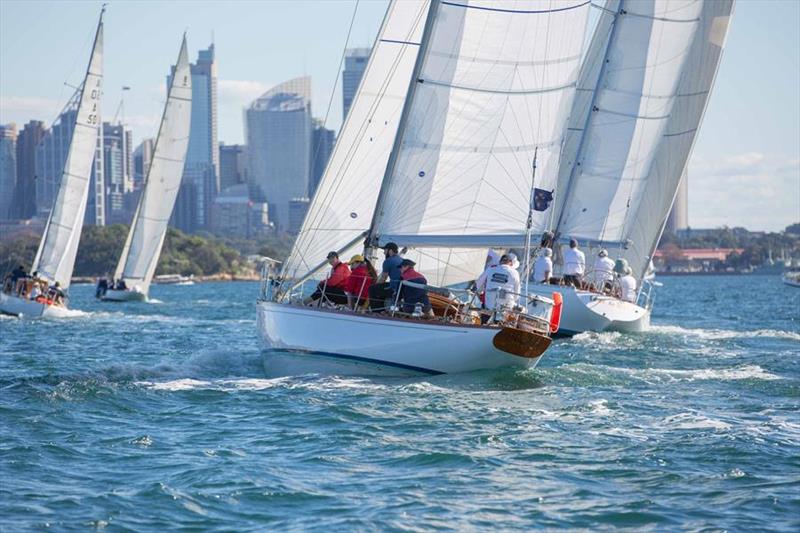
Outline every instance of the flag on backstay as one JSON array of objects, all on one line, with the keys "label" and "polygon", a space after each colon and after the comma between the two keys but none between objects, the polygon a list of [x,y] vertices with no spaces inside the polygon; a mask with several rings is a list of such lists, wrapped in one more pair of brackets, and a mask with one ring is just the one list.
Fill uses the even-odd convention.
[{"label": "flag on backstay", "polygon": [[538,188],[534,188],[534,211],[544,211],[548,208],[550,203],[553,199],[553,192]]}]

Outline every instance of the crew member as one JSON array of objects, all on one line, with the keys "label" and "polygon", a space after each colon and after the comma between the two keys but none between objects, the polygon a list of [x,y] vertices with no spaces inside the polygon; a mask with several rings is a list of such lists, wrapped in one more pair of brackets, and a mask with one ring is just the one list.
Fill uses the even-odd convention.
[{"label": "crew member", "polygon": [[614,260],[608,257],[608,253],[606,249],[601,249],[598,254],[593,267],[594,273],[594,281],[597,288],[601,291],[610,288],[611,283],[613,280],[613,272],[615,264]]},{"label": "crew member", "polygon": [[501,257],[494,249],[488,249],[484,270],[476,281],[476,290],[483,307],[486,307],[485,295],[485,289],[488,273],[491,268],[498,266]]},{"label": "crew member", "polygon": [[578,288],[581,286],[581,280],[585,271],[585,255],[582,251],[578,249],[578,243],[576,239],[572,238],[569,244],[569,249],[564,252],[564,281],[568,284]]},{"label": "crew member", "polygon": [[551,248],[542,248],[539,256],[536,260],[534,264],[533,280],[537,283],[549,283],[553,271],[552,252]]},{"label": "crew member", "polygon": [[624,274],[619,279],[621,291],[621,299],[630,302],[635,303],[637,299],[637,284],[636,280],[632,274],[632,269],[629,267],[625,267]]},{"label": "crew member", "polygon": [[488,269],[486,281],[484,288],[486,296],[486,300],[485,305],[487,309],[492,310],[503,307],[513,307],[517,303],[520,290],[520,279],[519,274],[516,270],[512,268],[513,260],[509,255],[503,255],[500,259],[499,264]]},{"label": "crew member", "polygon": [[[403,285],[401,295],[403,302],[403,312],[411,314],[415,311],[417,304],[421,305],[423,313],[427,314],[431,312],[431,307],[427,293],[427,289],[418,287]],[[423,285],[427,285],[427,279],[420,273],[413,268],[416,264],[413,260],[407,259],[402,259],[400,267],[403,281]]]},{"label": "crew member", "polygon": [[65,298],[65,294],[63,290],[59,281],[56,281],[55,284],[49,287],[49,299],[52,300],[55,305],[63,305]]},{"label": "crew member", "polygon": [[346,280],[344,289],[347,297],[349,307],[354,308],[362,305],[366,302],[369,291],[375,280],[375,274],[374,267],[371,273],[368,262],[361,254],[352,256],[349,262],[351,270],[351,274]]},{"label": "crew member", "polygon": [[383,248],[385,256],[382,266],[382,271],[375,284],[371,286],[368,292],[370,309],[376,312],[383,311],[386,306],[385,300],[393,298],[400,285],[402,279],[402,275],[400,266],[403,259],[398,253],[398,248],[397,244],[393,242],[389,242]]},{"label": "crew member", "polygon": [[327,254],[326,260],[331,266],[331,272],[327,280],[320,281],[315,292],[304,300],[304,304],[309,304],[320,299],[324,293],[327,300],[337,304],[346,305],[348,301],[345,291],[346,282],[350,275],[350,269],[347,264],[340,261],[337,252],[332,251]]}]

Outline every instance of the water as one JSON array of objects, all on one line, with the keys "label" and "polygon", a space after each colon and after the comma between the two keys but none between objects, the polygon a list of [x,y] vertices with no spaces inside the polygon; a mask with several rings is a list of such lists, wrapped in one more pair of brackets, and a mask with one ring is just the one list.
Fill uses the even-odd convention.
[{"label": "water", "polygon": [[0,318],[0,530],[97,528],[151,530],[177,526],[202,530],[325,529],[603,528],[627,526],[661,529],[798,530],[800,521],[800,290],[783,286],[777,277],[664,278],[657,297],[653,331],[645,335],[589,334],[554,343],[538,369],[396,380],[303,376],[270,380],[265,373],[254,332],[255,283],[215,283],[153,287],[156,303],[104,304],[94,302],[92,286],[73,287],[73,304],[87,313],[79,318],[36,322]]}]

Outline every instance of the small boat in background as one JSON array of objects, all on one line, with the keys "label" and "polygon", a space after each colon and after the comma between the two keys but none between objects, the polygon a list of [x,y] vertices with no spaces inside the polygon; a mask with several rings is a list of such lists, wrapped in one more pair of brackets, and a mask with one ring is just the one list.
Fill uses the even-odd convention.
[{"label": "small boat in background", "polygon": [[152,162],[149,168],[143,191],[122,253],[113,280],[99,280],[97,288],[96,297],[105,301],[146,301],[150,286],[157,266],[167,229],[168,222],[174,207],[181,181],[188,144],[191,115],[191,77],[186,40],[184,35],[176,65],[172,73],[168,95],[155,145]]},{"label": "small boat in background", "polygon": [[782,278],[782,282],[787,285],[800,288],[800,271],[788,271],[783,274]]},{"label": "small boat in background", "polygon": [[195,282],[194,275],[186,276],[178,274],[164,274],[162,275],[158,275],[153,278],[153,283],[158,284],[190,285],[193,285]]}]

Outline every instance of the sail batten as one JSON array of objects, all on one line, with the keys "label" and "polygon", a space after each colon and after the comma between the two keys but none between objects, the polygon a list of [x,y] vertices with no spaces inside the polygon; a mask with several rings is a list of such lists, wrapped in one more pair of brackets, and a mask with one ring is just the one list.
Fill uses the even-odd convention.
[{"label": "sail batten", "polygon": [[137,288],[146,295],[158,263],[168,224],[176,199],[182,176],[186,152],[188,147],[191,112],[191,76],[186,41],[184,36],[168,89],[168,95],[154,148],[154,152],[137,209],[114,277],[124,280],[129,288]]},{"label": "sail batten", "polygon": [[32,268],[40,276],[53,282],[58,282],[66,290],[70,284],[82,228],[88,197],[91,172],[95,154],[99,127],[101,123],[99,110],[101,97],[103,48],[103,12],[101,12],[89,62],[83,82],[79,90],[75,122],[57,196],[48,218]]}]

